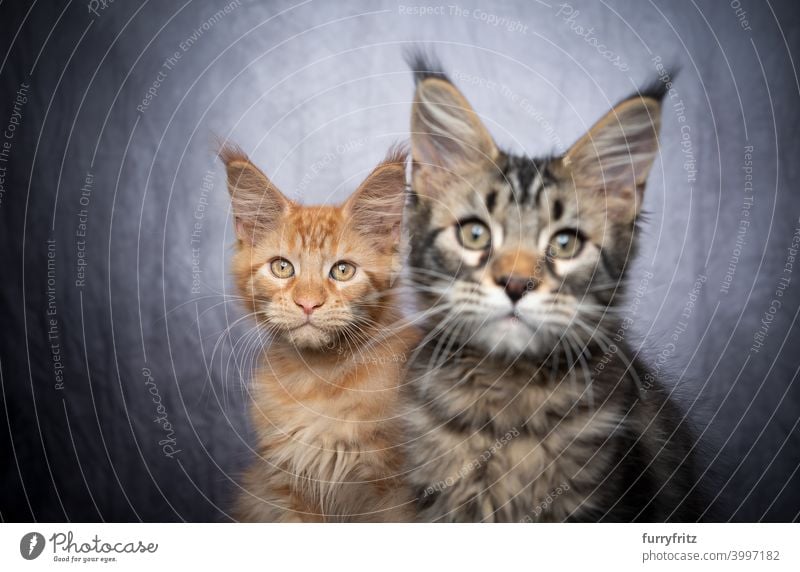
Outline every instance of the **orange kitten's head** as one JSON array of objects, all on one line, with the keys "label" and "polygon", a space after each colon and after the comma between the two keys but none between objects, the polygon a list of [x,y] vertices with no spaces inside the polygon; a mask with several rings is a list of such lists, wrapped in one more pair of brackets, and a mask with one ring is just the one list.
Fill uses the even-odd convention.
[{"label": "orange kitten's head", "polygon": [[396,149],[379,165],[344,203],[338,206],[303,206],[286,198],[248,158],[235,147],[224,147],[219,155],[226,165],[238,241],[233,263],[233,272],[241,294],[246,298],[249,308],[271,333],[303,349],[315,350],[336,347],[354,347],[365,341],[365,332],[377,326],[388,307],[386,296],[390,289],[396,265],[405,190],[405,152]]}]

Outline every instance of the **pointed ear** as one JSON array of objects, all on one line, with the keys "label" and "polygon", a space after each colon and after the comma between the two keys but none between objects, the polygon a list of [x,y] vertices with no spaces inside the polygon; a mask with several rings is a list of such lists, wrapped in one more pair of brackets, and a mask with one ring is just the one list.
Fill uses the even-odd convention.
[{"label": "pointed ear", "polygon": [[237,146],[225,145],[219,150],[219,156],[226,166],[228,187],[232,200],[232,208],[235,220],[236,233],[239,240],[251,242],[261,233],[275,226],[285,211],[291,204],[263,173],[249,159]]},{"label": "pointed ear", "polygon": [[658,141],[660,126],[661,100],[648,96],[635,96],[617,105],[570,148],[560,161],[566,171],[565,176],[571,176],[577,188],[590,190],[603,189],[609,198],[619,198],[634,204],[635,212],[639,212],[646,179],[658,151]]},{"label": "pointed ear", "polygon": [[381,244],[396,244],[399,239],[405,200],[407,151],[400,147],[395,147],[389,153],[384,161],[376,167],[345,203],[343,208],[356,230],[364,235],[377,240]]},{"label": "pointed ear", "polygon": [[461,92],[442,74],[419,79],[412,108],[411,129],[412,156],[415,163],[424,166],[435,166],[458,172],[478,168],[494,162],[499,153],[494,141],[480,119]]}]

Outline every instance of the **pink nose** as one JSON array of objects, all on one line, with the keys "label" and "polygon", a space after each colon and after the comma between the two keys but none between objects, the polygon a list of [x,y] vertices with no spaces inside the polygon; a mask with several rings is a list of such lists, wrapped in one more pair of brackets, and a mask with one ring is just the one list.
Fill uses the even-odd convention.
[{"label": "pink nose", "polygon": [[304,298],[294,299],[294,301],[297,305],[302,308],[305,314],[310,316],[314,311],[316,309],[322,306],[323,302],[314,299]]}]

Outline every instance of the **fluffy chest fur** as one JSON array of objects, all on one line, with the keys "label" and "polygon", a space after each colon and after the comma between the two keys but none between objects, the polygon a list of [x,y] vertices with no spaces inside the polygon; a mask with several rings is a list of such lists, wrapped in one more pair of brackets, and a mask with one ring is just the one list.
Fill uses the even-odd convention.
[{"label": "fluffy chest fur", "polygon": [[248,487],[260,492],[261,503],[245,499],[241,505],[246,520],[302,520],[337,521],[360,520],[401,520],[408,517],[410,506],[398,478],[403,462],[400,449],[399,380],[405,367],[403,361],[392,356],[404,355],[407,338],[399,336],[361,353],[298,358],[279,350],[267,353],[263,370],[254,379],[252,416],[257,438],[257,452],[261,458],[246,476]]},{"label": "fluffy chest fur", "polygon": [[271,359],[267,356],[268,369],[257,377],[252,415],[257,427],[258,437],[265,453],[295,474],[315,473],[321,478],[340,480],[334,472],[352,473],[359,464],[359,456],[369,458],[369,452],[392,431],[397,422],[386,418],[394,413],[398,396],[397,381],[401,371],[401,363],[388,363],[380,367],[358,361],[352,357],[343,356],[336,362],[326,367],[318,367],[300,360],[289,362],[285,358]]},{"label": "fluffy chest fur", "polygon": [[[587,462],[598,445],[621,427],[622,411],[618,403],[605,403],[599,408],[588,408],[588,398],[567,374],[556,382],[548,373],[505,366],[467,355],[454,356],[439,372],[422,372],[414,394],[414,402],[419,405],[411,419],[413,434],[422,436],[411,460],[416,469],[412,476],[423,520],[466,521],[521,521],[527,518],[563,520],[587,498],[574,492],[596,480],[609,458],[609,452],[600,451],[591,461]],[[554,495],[560,495],[558,503],[546,501]]]},{"label": "fluffy chest fur", "polygon": [[[412,364],[409,374],[417,380],[412,396],[411,432],[419,437],[410,451],[411,481],[418,503],[421,521],[498,521],[511,522],[633,518],[649,518],[652,510],[665,510],[666,519],[684,498],[686,475],[680,461],[668,457],[663,445],[686,438],[683,430],[666,424],[664,419],[673,413],[658,393],[641,400],[620,362],[607,363],[589,387],[583,371],[539,369],[531,364],[508,366],[461,351],[434,373]],[[651,422],[655,410],[662,411],[657,425]],[[669,488],[661,487],[669,477],[675,477]],[[683,518],[678,510],[672,518]]]}]

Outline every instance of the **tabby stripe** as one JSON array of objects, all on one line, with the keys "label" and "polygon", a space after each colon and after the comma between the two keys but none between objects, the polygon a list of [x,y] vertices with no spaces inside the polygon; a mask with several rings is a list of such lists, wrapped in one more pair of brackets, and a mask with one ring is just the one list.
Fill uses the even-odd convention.
[{"label": "tabby stripe", "polygon": [[531,186],[538,173],[538,170],[535,164],[531,161],[526,161],[517,168],[517,179],[520,192],[519,203],[525,205],[528,201],[531,190]]},{"label": "tabby stripe", "polygon": [[430,231],[425,237],[422,248],[425,250],[430,249],[433,243],[441,232],[449,228],[450,227],[440,227]]},{"label": "tabby stripe", "polygon": [[546,187],[550,186],[556,182],[552,175],[549,171],[549,163],[545,163],[541,168],[539,172],[540,176],[540,186],[537,188],[535,202],[536,206],[539,207],[540,206],[541,194]]},{"label": "tabby stripe", "polygon": [[489,213],[492,214],[496,205],[497,198],[497,194],[498,194],[497,190],[493,190],[486,196],[486,205]]},{"label": "tabby stripe", "polygon": [[563,204],[559,199],[555,199],[553,205],[553,221],[559,220],[563,214]]},{"label": "tabby stripe", "polygon": [[620,276],[615,272],[614,272],[609,259],[605,251],[601,246],[596,244],[597,247],[600,253],[600,257],[605,271],[612,277],[616,280],[619,280]]},{"label": "tabby stripe", "polygon": [[545,188],[544,179],[541,173],[537,172],[537,175],[535,179],[532,184],[532,190],[534,194],[534,199],[533,204],[538,207],[540,200],[541,194],[544,188]]}]

